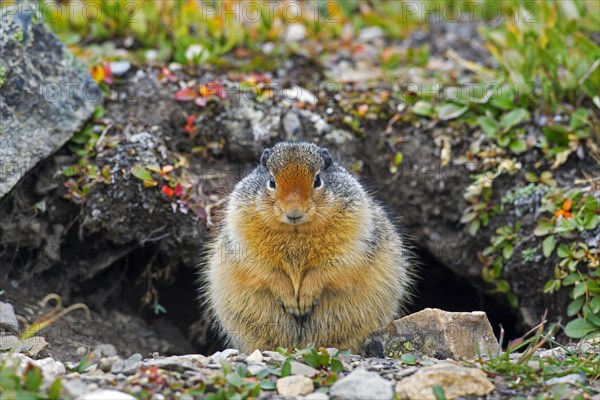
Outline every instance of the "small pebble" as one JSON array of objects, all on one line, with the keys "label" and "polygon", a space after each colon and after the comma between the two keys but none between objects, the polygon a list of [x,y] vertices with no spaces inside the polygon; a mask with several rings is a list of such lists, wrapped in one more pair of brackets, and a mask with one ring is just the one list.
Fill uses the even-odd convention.
[{"label": "small pebble", "polygon": [[263,362],[263,357],[261,352],[257,349],[246,358],[246,362],[250,364],[251,363],[259,363]]},{"label": "small pebble", "polygon": [[85,347],[81,346],[80,345],[77,349],[77,357],[85,357],[87,354],[87,349]]}]

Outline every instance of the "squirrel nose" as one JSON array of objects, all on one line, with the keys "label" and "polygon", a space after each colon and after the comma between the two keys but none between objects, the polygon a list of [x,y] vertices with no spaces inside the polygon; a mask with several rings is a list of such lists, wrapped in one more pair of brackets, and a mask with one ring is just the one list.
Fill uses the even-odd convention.
[{"label": "squirrel nose", "polygon": [[301,221],[305,214],[297,209],[293,209],[293,210],[285,214],[288,221],[289,222],[293,223],[297,223]]}]

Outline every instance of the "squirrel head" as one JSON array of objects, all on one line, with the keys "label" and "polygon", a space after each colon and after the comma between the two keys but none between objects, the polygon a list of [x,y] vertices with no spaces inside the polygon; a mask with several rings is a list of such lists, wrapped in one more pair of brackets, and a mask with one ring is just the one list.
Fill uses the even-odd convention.
[{"label": "squirrel head", "polygon": [[261,160],[261,168],[266,169],[264,176],[265,180],[266,201],[272,208],[274,214],[279,222],[293,226],[309,223],[317,217],[319,208],[326,207],[330,199],[327,195],[327,170],[334,165],[331,155],[324,149],[309,143],[290,143],[284,142],[264,151]]}]

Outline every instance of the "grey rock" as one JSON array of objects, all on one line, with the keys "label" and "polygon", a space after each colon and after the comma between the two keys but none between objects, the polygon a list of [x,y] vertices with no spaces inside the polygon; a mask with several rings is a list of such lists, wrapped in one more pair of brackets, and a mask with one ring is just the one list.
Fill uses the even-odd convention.
[{"label": "grey rock", "polygon": [[111,368],[111,373],[116,374],[121,373],[127,375],[131,375],[135,373],[139,368],[142,364],[141,359],[142,361],[142,356],[138,353],[131,355],[128,359],[118,361],[113,364]]},{"label": "grey rock", "polygon": [[6,351],[10,350],[16,345],[20,342],[19,341],[18,337],[11,335],[0,335],[0,351]]},{"label": "grey rock", "polygon": [[311,105],[317,105],[318,99],[313,93],[306,89],[296,85],[288,89],[284,89],[282,92],[284,96],[285,101],[292,103],[297,101],[303,103]]},{"label": "grey rock", "polygon": [[81,358],[87,355],[88,353],[87,349],[85,346],[81,346],[77,348],[76,353],[77,357]]},{"label": "grey rock", "polygon": [[87,384],[79,379],[62,379],[62,385],[63,389],[66,393],[65,394],[71,397],[75,397],[80,396],[84,394],[88,391]]},{"label": "grey rock", "polygon": [[326,393],[320,392],[315,392],[308,394],[309,395],[299,397],[299,400],[327,400],[330,398],[329,397]]},{"label": "grey rock", "polygon": [[479,350],[483,354],[495,354],[498,349],[498,343],[485,313],[478,311],[469,313],[465,312],[447,312],[442,310],[429,308],[388,323],[388,326],[372,333],[365,343],[365,356],[386,357],[396,357],[405,352],[419,351],[423,354],[441,359],[450,358],[474,358]]},{"label": "grey rock", "polygon": [[182,371],[187,370],[193,370],[198,371],[201,369],[196,365],[202,366],[207,364],[207,358],[203,356],[190,357],[189,355],[185,356],[173,356],[162,358],[148,360],[144,362],[144,365],[149,366],[155,366],[161,368],[161,369]]},{"label": "grey rock", "polygon": [[333,130],[331,126],[320,114],[304,109],[299,110],[299,114],[302,120],[303,125],[305,124],[309,126],[309,130],[311,134],[316,134],[317,136],[321,136]]},{"label": "grey rock", "polygon": [[285,361],[286,359],[287,358],[278,352],[270,351],[264,351],[262,352],[263,356],[267,357],[271,360],[275,362],[279,362],[281,363]]},{"label": "grey rock", "polygon": [[585,377],[579,374],[575,373],[560,377],[552,378],[546,381],[546,385],[550,386],[560,384],[568,384],[575,385],[580,384],[585,382]]},{"label": "grey rock", "polygon": [[218,126],[226,139],[226,149],[229,155],[241,160],[257,160],[260,156],[265,148],[273,144],[281,135],[280,131],[282,115],[280,107],[269,107],[265,105],[257,103],[242,96],[238,104],[225,112],[218,117]]},{"label": "grey rock", "polygon": [[42,370],[43,376],[45,381],[51,381],[55,377],[66,373],[66,369],[63,363],[54,359],[49,357],[43,359],[35,360],[35,364]]},{"label": "grey rock", "polygon": [[268,367],[264,366],[266,365],[256,364],[251,364],[247,366],[247,369],[250,374],[254,376],[258,374],[258,373]]},{"label": "grey rock", "polygon": [[135,400],[135,397],[125,393],[116,390],[112,390],[98,389],[100,390],[95,390],[91,392],[86,393],[76,398],[76,400]]},{"label": "grey rock", "polygon": [[246,358],[246,362],[249,364],[263,363],[263,357],[261,352],[257,349]]},{"label": "grey rock", "polygon": [[296,42],[304,40],[306,36],[306,28],[304,24],[298,23],[292,23],[287,26],[284,32],[283,37],[284,41],[289,42]]},{"label": "grey rock", "polygon": [[0,66],[3,76],[0,88],[0,198],[10,191],[15,184],[34,166],[66,143],[74,133],[80,130],[95,108],[102,100],[102,92],[85,68],[81,66],[55,35],[48,31],[42,23],[33,21],[34,9],[32,3],[20,2],[16,12],[2,13],[0,27]]},{"label": "grey rock", "polygon": [[318,372],[319,371],[312,367],[302,363],[295,361],[293,361],[289,364],[291,364],[291,371],[292,375],[302,375],[304,376],[311,377],[315,376]]},{"label": "grey rock", "polygon": [[[0,300],[0,328],[2,328],[14,332],[18,332],[18,322],[12,305],[8,303],[2,302]],[[0,170],[0,183],[2,178]],[[0,134],[0,144],[2,139]],[[2,151],[0,148],[0,152]]]},{"label": "grey rock", "polygon": [[108,372],[111,370],[112,366],[115,363],[111,362],[108,358],[104,358],[104,357],[98,361],[97,366],[101,371]]},{"label": "grey rock", "polygon": [[367,42],[384,37],[385,33],[382,28],[381,28],[377,26],[371,26],[362,29],[359,34],[358,40],[362,42]]},{"label": "grey rock", "polygon": [[113,344],[98,344],[95,348],[93,352],[102,357],[110,357],[115,356],[117,355],[117,351]]},{"label": "grey rock", "polygon": [[432,400],[436,399],[433,389],[436,385],[442,387],[447,398],[452,398],[472,396],[484,396],[493,391],[495,387],[482,370],[475,368],[467,368],[455,363],[446,363],[425,367],[420,369],[412,375],[398,382],[395,389],[397,395],[401,398]]},{"label": "grey rock", "polygon": [[131,62],[129,61],[115,61],[110,63],[110,67],[111,73],[115,76],[119,77],[124,75],[130,70],[131,66]]},{"label": "grey rock", "polygon": [[276,383],[277,392],[282,396],[291,397],[295,397],[303,395],[310,393],[314,391],[314,385],[311,379],[304,376],[286,376],[288,377],[279,378]]},{"label": "grey rock", "polygon": [[330,395],[333,399],[356,400],[369,400],[373,399],[386,400],[393,398],[393,393],[392,382],[386,380],[376,373],[367,371],[361,368],[355,370],[345,377],[336,382],[331,388]]},{"label": "grey rock", "polygon": [[48,344],[45,338],[38,336],[34,336],[23,341],[20,351],[25,353],[31,356],[36,356],[37,354],[48,346]]},{"label": "grey rock", "polygon": [[217,352],[211,356],[214,363],[220,363],[224,361],[227,361],[234,357],[236,357],[239,355],[239,351],[235,349],[227,349],[221,352]]},{"label": "grey rock", "polygon": [[297,113],[291,111],[286,113],[282,121],[284,130],[287,135],[292,137],[296,136],[301,133],[301,123]]}]

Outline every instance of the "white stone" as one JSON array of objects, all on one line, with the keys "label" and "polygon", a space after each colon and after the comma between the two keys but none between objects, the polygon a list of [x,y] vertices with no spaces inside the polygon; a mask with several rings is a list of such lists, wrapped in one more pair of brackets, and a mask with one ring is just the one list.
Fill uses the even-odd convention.
[{"label": "white stone", "polygon": [[246,362],[250,364],[250,363],[254,363],[254,364],[263,362],[263,357],[261,352],[257,349],[246,358]]},{"label": "white stone", "polygon": [[306,28],[303,24],[297,23],[292,23],[287,26],[284,35],[284,40],[289,41],[296,42],[304,40],[306,36]]},{"label": "white stone", "polygon": [[202,45],[198,44],[193,44],[189,46],[188,47],[185,52],[185,56],[187,60],[191,61],[200,56],[204,51],[204,49]]},{"label": "white stone", "polygon": [[314,105],[317,103],[318,99],[315,95],[306,89],[299,86],[293,86],[292,88],[284,89],[283,93],[285,100],[290,101],[296,101],[307,104]]},{"label": "white stone", "polygon": [[304,376],[297,376],[293,375],[278,379],[276,383],[277,392],[283,396],[291,397],[295,397],[303,395],[310,393],[314,391],[314,385],[311,379]]},{"label": "white stone", "polygon": [[217,352],[211,356],[214,363],[220,363],[220,362],[229,360],[231,358],[236,357],[239,355],[239,351],[235,349],[227,349],[221,352]]},{"label": "white stone", "polygon": [[86,393],[76,398],[76,400],[136,400],[134,396],[115,390],[96,390],[91,392]]},{"label": "white stone", "polygon": [[393,395],[392,382],[381,377],[378,373],[366,371],[365,369],[360,368],[355,370],[343,378],[337,381],[331,388],[330,394],[333,399],[356,400],[369,400],[373,399],[384,400],[389,400],[393,399]]}]

